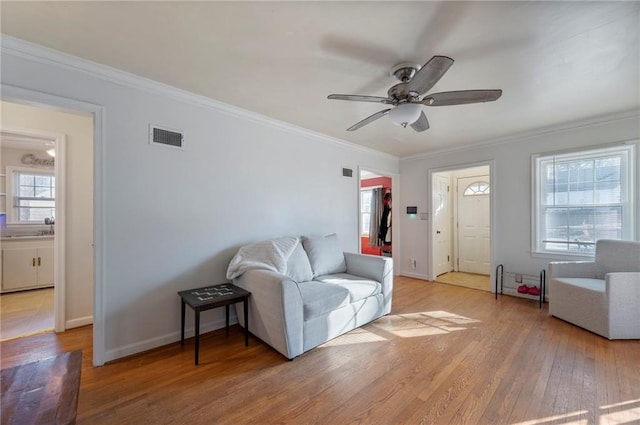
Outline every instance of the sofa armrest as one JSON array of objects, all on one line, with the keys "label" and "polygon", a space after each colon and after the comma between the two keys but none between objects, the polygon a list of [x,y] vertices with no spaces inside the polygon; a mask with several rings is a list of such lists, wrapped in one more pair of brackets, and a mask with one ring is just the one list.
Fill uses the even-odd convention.
[{"label": "sofa armrest", "polygon": [[[303,307],[300,292],[296,283],[286,276],[275,272],[264,270],[249,270],[234,280],[234,284],[251,292],[249,300],[249,331],[290,359],[300,355],[303,351]],[[245,319],[238,313],[238,320],[242,325]]]},{"label": "sofa armrest", "polygon": [[605,279],[609,316],[609,339],[640,338],[640,314],[637,313],[640,308],[640,272],[613,272],[605,275]]},{"label": "sofa armrest", "polygon": [[388,314],[391,308],[393,289],[393,262],[391,258],[367,255],[345,252],[344,255],[348,274],[359,276],[374,280],[381,283],[384,300],[384,306],[382,314]]},{"label": "sofa armrest", "polygon": [[596,274],[596,267],[595,262],[577,261],[572,262],[553,262],[549,263],[549,278],[560,277],[592,278],[594,278]]}]

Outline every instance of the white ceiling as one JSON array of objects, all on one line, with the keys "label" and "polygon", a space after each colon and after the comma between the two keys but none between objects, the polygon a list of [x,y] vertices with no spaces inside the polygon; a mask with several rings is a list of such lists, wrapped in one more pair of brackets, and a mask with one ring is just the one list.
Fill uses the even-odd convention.
[{"label": "white ceiling", "polygon": [[[324,134],[401,157],[499,139],[518,133],[640,108],[640,2],[400,2],[394,1],[354,2],[20,2],[1,1],[1,32],[139,75]],[[395,126],[385,117],[352,133],[344,129],[381,109],[386,105],[327,100],[328,93],[346,93],[384,96],[395,80],[387,74],[396,63],[405,61],[424,63],[435,54],[451,56],[456,62],[431,91],[503,88],[503,96],[494,103],[424,108],[432,128],[421,133]]]}]

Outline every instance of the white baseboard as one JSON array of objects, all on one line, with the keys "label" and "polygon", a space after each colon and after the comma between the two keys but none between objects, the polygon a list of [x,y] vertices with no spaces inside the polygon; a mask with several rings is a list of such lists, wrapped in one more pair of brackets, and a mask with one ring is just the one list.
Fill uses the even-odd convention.
[{"label": "white baseboard", "polygon": [[425,275],[417,273],[402,271],[400,272],[400,276],[403,276],[415,278],[429,281],[430,279]]},{"label": "white baseboard", "polygon": [[93,324],[93,316],[85,316],[87,317],[83,317],[69,320],[65,322],[65,329],[70,329],[84,326],[88,325]]},{"label": "white baseboard", "polygon": [[[106,351],[105,363],[111,361],[124,357],[135,354],[179,341],[181,337],[180,330],[170,333],[113,349]],[[224,317],[213,321],[205,323],[201,323],[200,330],[200,335],[215,330],[224,328],[226,324]],[[193,337],[195,334],[194,327],[185,327],[185,338]],[[238,323],[236,318],[230,316],[230,326]]]}]

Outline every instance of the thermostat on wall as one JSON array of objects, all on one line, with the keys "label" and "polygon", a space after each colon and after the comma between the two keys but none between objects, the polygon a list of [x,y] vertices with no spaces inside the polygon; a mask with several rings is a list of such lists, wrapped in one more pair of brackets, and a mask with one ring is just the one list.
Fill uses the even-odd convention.
[{"label": "thermostat on wall", "polygon": [[407,206],[407,214],[417,214],[417,206]]}]

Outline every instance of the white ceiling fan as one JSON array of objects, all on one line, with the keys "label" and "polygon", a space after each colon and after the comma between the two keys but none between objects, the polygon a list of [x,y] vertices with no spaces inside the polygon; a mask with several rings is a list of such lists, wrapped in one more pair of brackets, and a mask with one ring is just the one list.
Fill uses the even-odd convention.
[{"label": "white ceiling fan", "polygon": [[401,82],[389,88],[387,97],[341,94],[330,94],[327,99],[380,103],[393,106],[378,112],[349,127],[346,131],[354,131],[388,114],[392,122],[403,127],[410,126],[418,133],[429,129],[429,123],[426,116],[422,110],[421,106],[443,106],[487,102],[496,100],[503,94],[501,89],[466,90],[442,92],[429,94],[426,93],[434,86],[453,64],[454,60],[445,56],[434,56],[422,66],[409,63],[402,63],[395,66],[390,73]]}]

